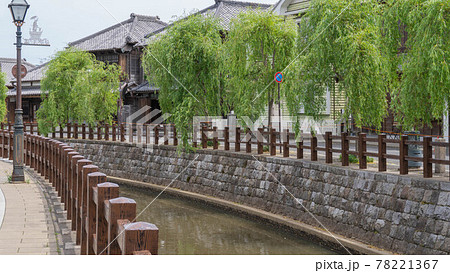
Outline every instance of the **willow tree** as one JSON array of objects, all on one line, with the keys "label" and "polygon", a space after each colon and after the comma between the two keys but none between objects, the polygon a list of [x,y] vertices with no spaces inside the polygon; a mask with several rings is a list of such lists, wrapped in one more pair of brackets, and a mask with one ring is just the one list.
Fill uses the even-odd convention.
[{"label": "willow tree", "polygon": [[386,4],[383,17],[384,46],[385,54],[389,57],[390,79],[392,90],[392,100],[397,119],[406,128],[420,127],[431,124],[434,119],[441,119],[448,110],[450,94],[450,0],[388,0]]},{"label": "willow tree", "polygon": [[299,36],[297,46],[298,57],[292,65],[287,70],[286,81],[287,89],[287,106],[291,114],[296,115],[302,108],[306,114],[317,118],[323,113],[326,105],[326,93],[328,89],[333,97],[336,92],[343,94],[346,99],[346,104],[343,117],[347,118],[351,115],[354,119],[357,126],[371,126],[380,127],[387,112],[384,60],[380,48],[381,36],[380,25],[381,13],[380,6],[377,0],[358,1],[350,0],[313,0],[309,9],[300,23]]},{"label": "willow tree", "polygon": [[62,51],[58,52],[53,60],[48,65],[44,77],[41,82],[43,91],[42,98],[43,101],[37,113],[39,129],[41,133],[46,134],[52,131],[52,129],[58,126],[63,126],[68,122],[85,122],[92,126],[99,122],[111,124],[114,115],[117,111],[117,100],[119,96],[119,90],[121,71],[117,65],[108,65],[95,59],[95,56],[89,53],[71,48]]},{"label": "willow tree", "polygon": [[294,57],[295,40],[297,35],[295,23],[291,20],[285,20],[278,15],[260,10],[243,12],[232,20],[226,43],[226,65],[229,76],[227,83],[228,96],[227,97],[228,104],[235,112],[239,117],[247,116],[254,120],[258,118],[268,107],[269,111],[269,124],[271,119],[270,114],[274,101],[277,99],[277,85],[274,80],[275,74],[284,70]]},{"label": "willow tree", "polygon": [[163,113],[171,114],[171,120],[176,125],[183,147],[189,147],[188,139],[191,132],[193,119],[196,116],[223,116],[222,108],[224,93],[223,89],[224,85],[222,49],[223,43],[220,24],[217,20],[208,16],[192,15],[176,22],[164,32],[150,39],[148,45],[144,51],[143,64],[147,78],[159,87],[159,102]]},{"label": "willow tree", "polygon": [[5,119],[7,113],[6,98],[7,94],[6,81],[6,75],[2,72],[0,72],[0,122],[3,122]]}]

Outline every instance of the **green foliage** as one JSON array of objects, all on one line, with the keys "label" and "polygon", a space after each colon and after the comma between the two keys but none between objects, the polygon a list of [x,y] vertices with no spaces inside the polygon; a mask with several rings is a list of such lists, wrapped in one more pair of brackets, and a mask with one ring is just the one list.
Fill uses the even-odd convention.
[{"label": "green foliage", "polygon": [[58,52],[55,57],[49,64],[42,82],[42,91],[48,91],[42,94],[43,101],[40,108],[37,113],[40,132],[44,134],[51,133],[52,129],[60,125],[64,126],[68,122],[85,122],[92,126],[99,122],[108,123],[112,122],[113,116],[117,110],[117,101],[119,94],[119,88],[121,72],[120,68],[116,65],[108,65],[95,59],[94,55],[89,53],[71,48]]},{"label": "green foliage", "polygon": [[[383,14],[384,22],[384,53],[389,57],[390,79],[392,91],[392,99],[397,118],[406,130],[417,126],[430,125],[432,120],[441,118],[447,112],[450,93],[450,70],[449,66],[450,52],[450,1],[446,0],[389,0]],[[397,54],[402,45],[400,40],[404,35],[403,30],[407,32],[407,39],[404,54]],[[398,28],[401,21],[400,26],[405,29]]]},{"label": "green foliage", "polygon": [[[226,57],[227,71],[229,74],[229,81],[227,81],[227,88],[228,94],[227,99],[229,107],[234,110],[237,116],[247,116],[254,120],[257,118],[265,111],[269,100],[271,105],[277,97],[276,89],[277,85],[274,81],[275,73],[284,70],[289,63],[294,57],[294,53],[296,34],[296,26],[294,22],[290,20],[285,20],[281,17],[272,13],[256,10],[239,14],[231,23],[226,45]],[[283,86],[282,95],[284,97],[284,84]]]},{"label": "green foliage", "polygon": [[6,75],[2,72],[0,72],[0,122],[4,121],[6,117],[7,112],[6,99],[7,95],[6,80]]},{"label": "green foliage", "polygon": [[198,15],[193,15],[178,21],[165,32],[155,37],[150,38],[149,44],[144,52],[143,63],[147,77],[160,88],[159,95],[159,103],[164,113],[170,113],[179,133],[183,147],[189,147],[188,141],[189,135],[192,131],[193,116],[223,116],[224,88],[223,58],[222,53],[223,43],[220,24],[215,18]]},{"label": "green foliage", "polygon": [[383,120],[387,113],[385,81],[385,62],[380,49],[381,36],[380,25],[381,11],[377,0],[360,1],[346,0],[313,0],[310,8],[300,24],[297,48],[299,56],[286,75],[287,105],[291,115],[296,115],[303,107],[305,114],[318,118],[325,108],[326,104],[325,96],[327,88],[333,96],[333,92],[344,92],[347,101],[344,115],[347,119],[351,114],[358,126],[371,126],[380,127]]}]

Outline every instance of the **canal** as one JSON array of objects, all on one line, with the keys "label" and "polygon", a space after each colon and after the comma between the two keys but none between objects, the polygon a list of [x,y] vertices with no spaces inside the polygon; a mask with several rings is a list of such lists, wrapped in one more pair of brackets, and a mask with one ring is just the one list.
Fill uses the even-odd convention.
[{"label": "canal", "polygon": [[[159,254],[166,255],[212,254],[223,255],[234,255],[283,254],[310,255],[337,254],[337,253],[321,245],[295,234],[252,219],[248,219],[237,214],[190,200],[163,194],[154,201],[137,220],[156,224],[159,229]],[[133,199],[137,202],[138,214],[159,194],[146,189],[121,186],[121,195]]]}]

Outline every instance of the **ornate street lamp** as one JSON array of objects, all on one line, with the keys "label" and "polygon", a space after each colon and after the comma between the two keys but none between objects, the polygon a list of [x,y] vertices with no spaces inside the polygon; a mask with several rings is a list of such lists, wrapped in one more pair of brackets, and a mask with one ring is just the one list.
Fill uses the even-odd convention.
[{"label": "ornate street lamp", "polygon": [[17,73],[16,102],[15,116],[14,133],[14,141],[13,146],[14,148],[13,165],[12,182],[25,182],[23,162],[24,152],[23,148],[24,144],[24,128],[23,121],[22,98],[21,94],[22,88],[21,54],[22,40],[22,35],[21,28],[23,24],[28,10],[30,6],[26,0],[13,0],[8,6],[11,11],[14,23],[17,27],[17,33],[16,31],[17,40],[16,44],[17,50]]}]

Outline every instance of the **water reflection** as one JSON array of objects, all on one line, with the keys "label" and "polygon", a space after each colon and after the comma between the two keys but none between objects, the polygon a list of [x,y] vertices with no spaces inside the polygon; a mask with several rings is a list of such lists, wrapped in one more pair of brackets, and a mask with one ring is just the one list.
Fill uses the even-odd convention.
[{"label": "water reflection", "polygon": [[[229,212],[192,201],[178,198],[163,194],[139,217],[137,221],[144,221],[156,224],[160,230],[159,236],[160,240],[159,254],[240,254],[308,254],[315,255],[336,253],[322,246],[290,233],[277,230],[272,227],[253,220],[249,220]],[[121,196],[125,196],[136,200],[139,214],[158,194],[145,189],[138,189],[121,186]]]}]

